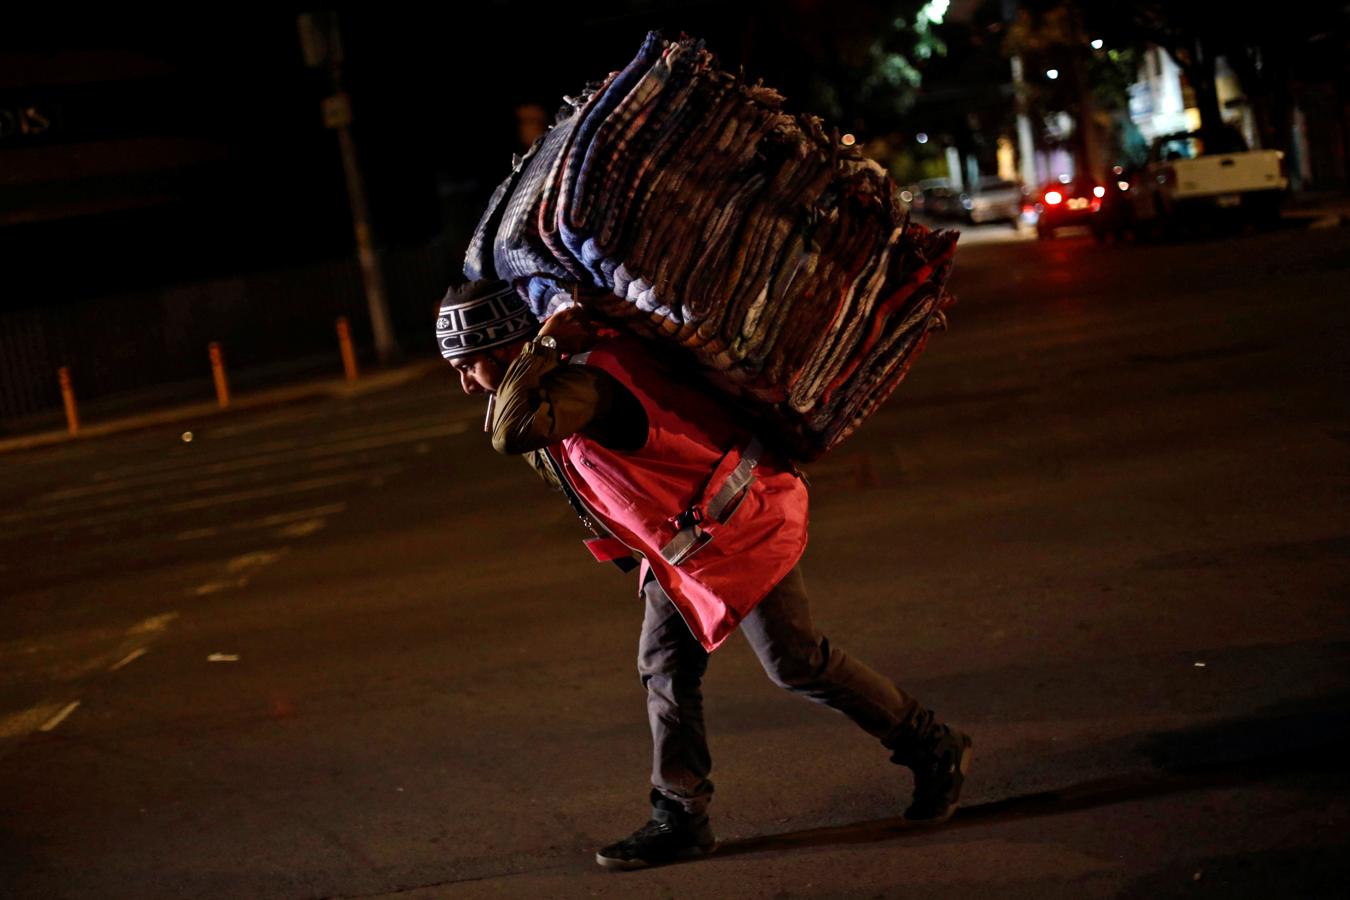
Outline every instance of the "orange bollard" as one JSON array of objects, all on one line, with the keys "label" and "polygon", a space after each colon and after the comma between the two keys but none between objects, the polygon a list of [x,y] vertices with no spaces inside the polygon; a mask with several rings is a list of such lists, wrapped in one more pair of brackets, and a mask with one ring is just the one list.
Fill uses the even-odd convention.
[{"label": "orange bollard", "polygon": [[358,370],[351,338],[348,320],[345,316],[339,316],[336,321],[336,326],[346,379],[350,382],[357,380]]},{"label": "orange bollard", "polygon": [[208,347],[219,407],[223,409],[229,406],[229,392],[228,385],[221,348],[217,342],[211,342]]},{"label": "orange bollard", "polygon": [[58,377],[64,403],[69,433],[74,436],[79,430],[79,421],[75,397],[68,368],[60,367],[58,371]]}]

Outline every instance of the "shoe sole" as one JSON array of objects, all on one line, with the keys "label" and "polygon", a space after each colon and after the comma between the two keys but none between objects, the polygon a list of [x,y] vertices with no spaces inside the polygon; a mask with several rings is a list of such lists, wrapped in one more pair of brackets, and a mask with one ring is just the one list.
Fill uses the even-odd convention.
[{"label": "shoe sole", "polygon": [[[949,805],[939,816],[922,819],[902,818],[904,825],[911,828],[921,828],[934,827],[944,824],[950,820],[959,806],[959,800]],[[964,789],[964,781],[969,771],[973,757],[973,744],[967,736],[958,765],[959,770],[962,776],[962,789]]]},{"label": "shoe sole", "polygon": [[719,844],[715,843],[707,848],[689,848],[676,854],[670,859],[658,863],[654,863],[639,859],[628,860],[606,857],[597,852],[595,859],[596,863],[602,867],[613,870],[630,871],[678,862],[696,859],[712,854],[717,850]]}]

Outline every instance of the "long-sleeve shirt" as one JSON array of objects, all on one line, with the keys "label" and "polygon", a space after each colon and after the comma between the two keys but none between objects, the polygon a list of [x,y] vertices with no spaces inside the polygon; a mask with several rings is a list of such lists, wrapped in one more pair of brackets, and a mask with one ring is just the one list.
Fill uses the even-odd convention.
[{"label": "long-sleeve shirt", "polygon": [[530,341],[507,369],[498,385],[492,422],[492,445],[500,454],[521,455],[551,486],[560,489],[551,466],[542,458],[543,449],[579,432],[612,450],[637,450],[645,443],[647,431],[646,415],[637,399],[611,375],[593,367],[562,364],[559,352]]}]

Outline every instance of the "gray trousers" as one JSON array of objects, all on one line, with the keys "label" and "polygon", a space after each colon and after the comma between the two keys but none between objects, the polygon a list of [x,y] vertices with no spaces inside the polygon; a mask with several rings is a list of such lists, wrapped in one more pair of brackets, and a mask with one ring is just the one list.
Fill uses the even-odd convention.
[{"label": "gray trousers", "polygon": [[[932,725],[933,715],[899,689],[896,684],[831,644],[812,623],[804,582],[799,567],[795,567],[738,626],[771,680],[779,686],[839,711],[891,749],[901,749],[922,739]],[[689,814],[703,814],[712,796],[711,765],[704,722],[701,686],[709,655],[688,629],[682,617],[655,579],[650,577],[642,586],[645,610],[638,655],[639,674],[647,693],[648,714],[653,740],[652,785],[660,794],[681,804]]]}]

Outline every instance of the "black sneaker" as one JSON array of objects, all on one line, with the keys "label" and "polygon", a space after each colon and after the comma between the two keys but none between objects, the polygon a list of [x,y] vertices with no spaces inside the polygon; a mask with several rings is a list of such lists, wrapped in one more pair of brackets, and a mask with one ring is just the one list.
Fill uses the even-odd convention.
[{"label": "black sneaker", "polygon": [[647,823],[627,838],[603,848],[596,855],[596,863],[607,868],[625,870],[636,869],[704,856],[716,850],[717,842],[706,815],[691,817],[670,800],[654,798],[652,817]]},{"label": "black sneaker", "polygon": [[970,736],[941,725],[941,733],[929,751],[909,765],[914,774],[915,785],[913,800],[902,816],[907,824],[918,826],[938,825],[947,822],[956,811],[965,776],[968,772],[973,752],[972,741]]}]

